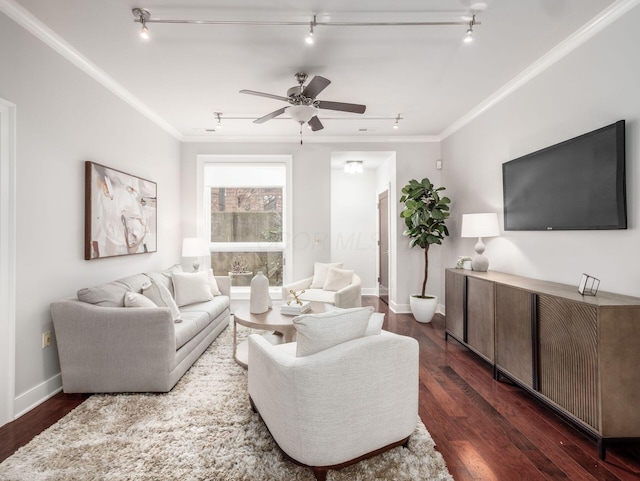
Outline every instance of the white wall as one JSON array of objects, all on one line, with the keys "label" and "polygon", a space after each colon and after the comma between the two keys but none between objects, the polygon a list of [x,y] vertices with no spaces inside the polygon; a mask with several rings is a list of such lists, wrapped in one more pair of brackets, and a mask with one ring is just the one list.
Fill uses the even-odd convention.
[{"label": "white wall", "polygon": [[[60,387],[58,358],[55,344],[45,349],[40,348],[42,331],[53,331],[48,303],[60,298],[74,295],[79,288],[147,270],[165,267],[179,260],[180,175],[179,142],[161,130],[81,71],[5,16],[0,13],[0,97],[17,104],[17,133],[16,326],[16,415]],[[91,160],[158,182],[158,253],[89,261],[84,261],[84,160]]]},{"label": "white wall", "polygon": [[622,119],[626,119],[626,138],[628,229],[608,231],[503,232],[502,237],[488,239],[486,253],[491,262],[490,269],[558,282],[577,285],[583,271],[601,279],[600,290],[640,296],[640,273],[636,267],[640,262],[640,216],[638,186],[640,182],[639,156],[640,118],[640,64],[637,60],[637,47],[640,43],[640,7],[636,7],[627,14],[463,128],[443,141],[442,154],[444,162],[443,179],[453,199],[452,210],[454,220],[451,224],[452,241],[445,247],[444,266],[453,266],[458,255],[472,255],[475,240],[459,238],[461,213],[498,211],[502,223],[502,190],[501,163]]},{"label": "white wall", "polygon": [[[421,179],[426,176],[436,183],[440,182],[440,172],[435,167],[435,161],[440,158],[440,147],[438,143],[417,142],[413,143],[317,143],[309,142],[302,145],[295,143],[183,143],[182,148],[182,230],[185,236],[196,235],[196,157],[200,154],[231,155],[254,155],[276,154],[293,155],[293,278],[298,279],[308,276],[313,272],[313,262],[329,262],[331,258],[331,153],[342,151],[396,151],[396,177],[390,193],[390,216],[397,212],[400,188],[412,178]],[[403,237],[401,228],[395,235],[390,245],[398,245],[394,260],[397,267],[390,272],[390,304],[393,309],[405,312],[409,311],[409,296],[419,291],[422,278],[422,260],[421,251],[409,250],[407,239]],[[439,246],[432,248],[429,285],[430,292],[440,296],[440,277],[442,277]]]},{"label": "white wall", "polygon": [[377,213],[376,170],[365,170],[360,174],[346,174],[343,169],[333,169],[331,178],[331,262],[343,262],[344,268],[354,270],[361,277],[363,294],[377,294]]}]

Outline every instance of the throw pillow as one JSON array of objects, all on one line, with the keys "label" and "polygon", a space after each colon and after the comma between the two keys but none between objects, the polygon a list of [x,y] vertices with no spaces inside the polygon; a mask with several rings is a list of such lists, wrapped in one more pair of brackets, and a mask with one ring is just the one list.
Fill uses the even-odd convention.
[{"label": "throw pillow", "polygon": [[153,308],[158,307],[152,300],[145,296],[139,293],[133,292],[125,292],[124,303],[125,307],[143,308],[148,307]]},{"label": "throw pillow", "polygon": [[370,317],[373,312],[373,307],[365,307],[331,311],[319,314],[305,314],[294,318],[292,322],[296,328],[297,358],[313,354],[347,341],[365,336]]},{"label": "throw pillow", "polygon": [[384,313],[373,312],[369,318],[368,325],[365,332],[365,336],[377,335],[381,334],[383,324],[385,315]]},{"label": "throw pillow", "polygon": [[172,297],[168,289],[162,284],[151,281],[150,283],[142,287],[142,294],[147,297],[159,307],[167,307],[171,310],[172,318],[175,322],[181,322],[180,312],[176,303]]},{"label": "throw pillow", "polygon": [[323,290],[328,291],[338,291],[350,285],[351,285],[352,280],[354,272],[353,270],[341,269],[333,267],[328,270],[325,281],[323,286]]},{"label": "throw pillow", "polygon": [[175,300],[178,306],[183,306],[200,302],[204,302],[213,299],[208,272],[204,271],[194,272],[195,273],[175,272],[172,273],[172,279],[174,287],[175,296]]},{"label": "throw pillow", "polygon": [[327,275],[328,270],[332,267],[341,268],[343,264],[341,263],[319,263],[315,262],[314,265],[314,272],[312,282],[310,288],[322,289]]},{"label": "throw pillow", "polygon": [[209,278],[210,290],[212,295],[214,296],[221,295],[221,291],[219,289],[217,282],[213,273],[213,268],[212,270],[210,267],[208,276]]},{"label": "throw pillow", "polygon": [[[384,322],[385,314],[377,312],[373,312],[370,317],[368,323],[364,336],[377,335],[381,334],[382,328]],[[332,304],[325,303],[324,306],[326,312],[333,311],[340,311],[345,310]]]}]

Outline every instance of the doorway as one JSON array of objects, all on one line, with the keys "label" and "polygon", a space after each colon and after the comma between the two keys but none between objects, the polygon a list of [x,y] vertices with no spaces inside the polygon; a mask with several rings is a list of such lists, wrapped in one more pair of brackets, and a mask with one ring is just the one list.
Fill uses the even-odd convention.
[{"label": "doorway", "polygon": [[0,99],[0,427],[14,419],[15,378],[15,247],[15,105]]},{"label": "doorway", "polygon": [[388,190],[379,194],[378,201],[378,213],[379,217],[378,221],[379,227],[378,255],[379,265],[378,290],[380,299],[387,304],[389,303],[389,204],[388,200],[389,194]]}]

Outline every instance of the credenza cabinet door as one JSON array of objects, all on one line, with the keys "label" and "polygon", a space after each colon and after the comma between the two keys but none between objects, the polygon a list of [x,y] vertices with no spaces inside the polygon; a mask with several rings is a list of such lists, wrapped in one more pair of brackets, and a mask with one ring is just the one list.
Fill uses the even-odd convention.
[{"label": "credenza cabinet door", "polygon": [[537,385],[534,381],[534,373],[538,370],[534,365],[534,335],[532,313],[533,294],[524,290],[504,285],[497,284],[495,289],[496,301],[496,367],[531,389],[536,389]]},{"label": "credenza cabinet door", "polygon": [[598,366],[598,353],[597,308],[584,303],[576,302],[548,295],[539,295],[537,309],[538,314],[539,344],[540,393],[575,417],[594,429],[599,431]]},{"label": "credenza cabinet door", "polygon": [[446,326],[446,330],[459,340],[464,342],[464,312],[465,308],[466,276],[455,273],[450,271],[446,271],[445,276],[445,290],[446,294],[445,305],[446,315],[445,320]]},{"label": "credenza cabinet door", "polygon": [[480,279],[469,277],[467,279],[467,337],[466,341],[470,347],[489,361],[493,363],[495,359],[494,339],[495,335],[494,324],[494,283]]}]

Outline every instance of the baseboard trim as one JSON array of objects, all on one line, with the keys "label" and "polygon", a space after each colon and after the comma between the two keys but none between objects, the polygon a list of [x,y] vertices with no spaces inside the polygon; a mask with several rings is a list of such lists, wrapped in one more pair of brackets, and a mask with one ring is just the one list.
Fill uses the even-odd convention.
[{"label": "baseboard trim", "polygon": [[15,414],[14,419],[17,419],[52,397],[56,394],[62,391],[62,387],[61,374],[59,373],[15,398]]},{"label": "baseboard trim", "polygon": [[375,288],[362,288],[361,290],[362,292],[360,293],[364,296],[374,296],[378,297],[379,293],[378,294],[378,289],[374,287]]},{"label": "baseboard trim", "polygon": [[[410,314],[411,310],[410,304],[396,304],[395,302],[391,301],[389,305],[390,310],[395,313]],[[437,304],[436,313],[440,314],[445,315],[445,306],[441,304]]]}]

